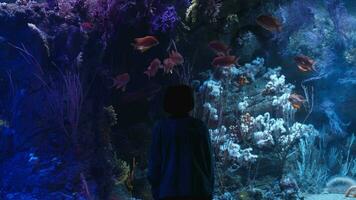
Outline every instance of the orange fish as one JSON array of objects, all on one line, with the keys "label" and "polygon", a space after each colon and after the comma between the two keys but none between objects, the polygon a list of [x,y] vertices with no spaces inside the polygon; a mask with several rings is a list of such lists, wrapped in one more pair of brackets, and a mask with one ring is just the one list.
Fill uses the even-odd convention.
[{"label": "orange fish", "polygon": [[215,50],[215,53],[219,56],[229,55],[229,53],[231,49],[231,48],[226,45],[223,43],[219,41],[215,40],[213,41],[211,41],[208,45],[214,52]]},{"label": "orange fish", "polygon": [[171,73],[172,75],[174,67],[176,65],[174,61],[170,58],[166,58],[163,62],[163,66],[165,74],[166,73]]},{"label": "orange fish", "polygon": [[276,18],[272,16],[266,15],[261,15],[256,19],[256,23],[265,29],[272,32],[280,32],[282,29],[282,25],[280,21]]},{"label": "orange fish", "polygon": [[304,102],[306,101],[304,97],[298,94],[293,93],[293,94],[290,95],[288,99],[294,109],[300,109]]},{"label": "orange fish", "polygon": [[306,72],[314,70],[315,72],[314,63],[315,65],[315,61],[309,57],[304,55],[299,55],[294,58],[294,59],[298,67],[301,71]]},{"label": "orange fish", "polygon": [[177,51],[173,51],[169,54],[169,58],[176,64],[174,65],[180,65],[184,63],[184,59],[182,55],[178,52]]},{"label": "orange fish", "polygon": [[143,73],[146,74],[150,79],[150,77],[154,77],[156,74],[161,65],[161,61],[157,58],[153,60],[150,64],[146,71]]},{"label": "orange fish", "polygon": [[146,37],[139,38],[135,38],[134,41],[136,43],[131,44],[135,47],[134,48],[138,50],[142,53],[159,44],[159,41],[153,36],[144,36]]},{"label": "orange fish", "polygon": [[130,77],[128,73],[124,73],[124,74],[117,75],[116,77],[111,80],[113,80],[113,84],[112,87],[115,87],[117,89],[122,89],[122,91],[125,91],[126,90],[126,86],[130,80]]},{"label": "orange fish", "polygon": [[231,66],[235,64],[238,66],[241,66],[238,63],[239,58],[235,56],[218,56],[217,58],[216,56],[212,62],[212,65],[215,67],[226,67]]}]

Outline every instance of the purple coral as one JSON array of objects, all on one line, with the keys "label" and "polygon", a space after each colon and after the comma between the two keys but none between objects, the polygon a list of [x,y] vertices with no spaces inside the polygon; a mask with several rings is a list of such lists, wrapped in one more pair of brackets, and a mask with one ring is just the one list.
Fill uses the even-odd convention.
[{"label": "purple coral", "polygon": [[153,17],[151,25],[152,25],[152,29],[153,31],[157,31],[168,32],[173,30],[176,26],[180,19],[180,18],[178,15],[174,6],[167,6],[163,11],[162,13],[158,15]]},{"label": "purple coral", "polygon": [[341,37],[339,38],[344,45],[347,46],[348,36],[347,38],[346,32],[352,30],[356,23],[353,19],[349,14],[344,4],[341,0],[326,0],[325,3],[326,8],[333,23],[337,32]]}]

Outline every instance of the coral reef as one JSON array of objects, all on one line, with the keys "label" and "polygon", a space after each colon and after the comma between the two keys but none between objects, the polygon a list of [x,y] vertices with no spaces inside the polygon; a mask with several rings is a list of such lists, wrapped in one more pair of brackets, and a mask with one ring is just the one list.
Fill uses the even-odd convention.
[{"label": "coral reef", "polygon": [[[286,199],[303,199],[301,193],[344,193],[353,195],[355,181],[350,178],[356,175],[355,145],[356,140],[352,131],[355,126],[354,102],[356,79],[356,21],[352,1],[336,0],[315,1],[303,0],[284,0],[276,1],[242,0],[61,0],[34,1],[30,0],[11,0],[0,3],[0,94],[0,199],[152,199],[146,177],[147,157],[151,125],[156,119],[165,116],[160,106],[161,91],[168,85],[179,83],[190,84],[195,88],[197,101],[194,116],[201,119],[208,125],[216,161],[216,200],[235,199],[281,200]],[[216,65],[212,70],[206,70],[214,53],[208,49],[210,41],[222,41],[226,47],[224,53],[234,59],[230,66]],[[256,21],[259,15],[268,15],[280,22],[281,30],[274,32],[260,27]],[[131,42],[146,36],[155,40],[149,51],[139,52],[132,48]],[[131,76],[125,92],[111,87],[115,74],[126,74]],[[313,60],[313,66],[306,72],[297,72],[299,64],[293,62],[301,54]],[[155,73],[160,67],[162,59],[165,73]],[[151,73],[144,71],[151,61]],[[168,63],[173,57],[178,63]],[[159,61],[154,67],[151,60]],[[118,108],[122,117],[118,120]]]},{"label": "coral reef", "polygon": [[[235,176],[245,170],[243,169],[256,167],[256,163],[260,163],[259,171],[265,167],[274,167],[283,170],[286,157],[295,150],[297,145],[302,139],[318,135],[318,131],[313,126],[300,123],[294,121],[294,115],[297,110],[292,106],[288,99],[294,88],[292,84],[287,84],[284,76],[280,74],[281,68],[265,68],[263,58],[257,58],[257,59],[238,68],[234,67],[223,67],[216,70],[209,80],[203,82],[200,88],[200,96],[203,100],[203,117],[209,125],[211,137],[218,156],[217,168],[222,172],[226,171],[231,166],[226,163],[233,163]],[[283,183],[281,193],[287,196],[294,195],[299,196],[296,181],[292,190],[287,189],[290,179],[286,178]],[[250,82],[246,84],[235,84],[235,81],[242,75],[247,77]],[[218,191],[223,192],[224,185],[241,184],[240,182],[231,181],[227,183],[220,183],[221,190]],[[217,176],[224,180],[228,173],[224,173]],[[274,162],[277,166],[269,166],[268,162]],[[257,179],[263,180],[261,173]],[[253,90],[248,88],[256,88]]]}]

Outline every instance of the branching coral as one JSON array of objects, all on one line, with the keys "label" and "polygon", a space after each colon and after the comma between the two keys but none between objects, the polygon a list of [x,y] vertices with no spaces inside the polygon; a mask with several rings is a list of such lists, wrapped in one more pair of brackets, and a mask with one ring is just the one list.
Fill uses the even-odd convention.
[{"label": "branching coral", "polygon": [[252,126],[254,126],[256,131],[253,134],[253,138],[254,142],[259,148],[268,147],[273,147],[275,143],[274,139],[272,138],[276,138],[280,135],[286,132],[286,128],[284,126],[284,120],[279,118],[280,119],[277,119],[271,118],[269,113],[265,113],[264,115],[260,115],[255,118]]},{"label": "branching coral", "polygon": [[248,97],[244,97],[243,99],[244,100],[238,103],[238,107],[239,111],[241,111],[243,113],[249,105],[248,102]]},{"label": "branching coral", "polygon": [[294,142],[298,141],[302,138],[314,136],[318,135],[318,131],[315,129],[313,125],[310,125],[302,124],[298,122],[295,122],[289,129],[290,134],[280,136],[280,137],[278,140],[280,144],[284,147],[288,147],[292,145]]},{"label": "branching coral", "polygon": [[251,62],[252,63],[247,63],[243,66],[238,69],[239,71],[238,75],[244,75],[253,81],[254,81],[256,80],[256,76],[260,73],[262,73],[265,69],[264,63],[264,59],[262,58],[258,57]]},{"label": "branching coral", "polygon": [[210,80],[205,81],[201,87],[200,86],[199,92],[204,95],[203,96],[205,102],[202,107],[204,112],[203,117],[207,121],[214,120],[212,121],[217,121],[219,118],[219,111],[218,109],[219,101],[221,97],[223,88],[221,82],[210,79]]},{"label": "branching coral", "polygon": [[245,165],[250,162],[255,162],[258,157],[257,155],[253,155],[251,152],[254,150],[251,148],[241,149],[240,145],[230,140],[228,140],[220,146],[220,150],[224,152],[225,151],[227,151],[229,156],[234,160],[241,165]]},{"label": "branching coral", "polygon": [[258,156],[253,154],[252,153],[252,148],[241,149],[240,145],[235,142],[236,141],[232,136],[232,135],[227,134],[227,128],[223,126],[218,129],[212,130],[210,128],[210,133],[212,140],[213,141],[215,145],[217,145],[220,152],[220,155],[223,155],[225,151],[226,152],[227,152],[229,156],[225,159],[230,159],[235,160],[237,164],[242,165],[246,165],[246,164],[251,162],[255,162]]},{"label": "branching coral", "polygon": [[200,92],[204,92],[206,94],[210,97],[216,99],[214,98],[219,98],[222,93],[222,89],[221,82],[217,81],[210,79],[212,80],[209,80],[205,81],[200,89]]},{"label": "branching coral", "polygon": [[[255,163],[261,162],[265,159],[272,159],[276,163],[282,163],[280,167],[283,168],[283,164],[290,153],[296,150],[296,145],[304,138],[315,136],[319,132],[312,126],[293,121],[296,110],[291,105],[288,99],[294,88],[293,84],[288,84],[285,77],[280,72],[282,68],[278,67],[273,69],[264,67],[264,59],[258,58],[252,62],[238,68],[234,66],[218,68],[214,73],[209,80],[205,81],[200,88],[200,94],[203,103],[202,106],[205,114],[202,116],[207,116],[208,112],[218,116],[219,125],[213,124],[208,124],[211,126],[210,133],[212,139],[213,145],[217,151],[217,156],[223,161],[217,165],[225,172],[226,162],[236,164],[237,172],[241,168],[248,166],[254,166]],[[250,82],[246,84],[235,84],[240,76],[246,76]]]},{"label": "branching coral", "polygon": [[218,120],[218,114],[217,109],[213,107],[210,103],[205,103],[203,106],[205,113],[208,113],[209,119],[216,120]]}]

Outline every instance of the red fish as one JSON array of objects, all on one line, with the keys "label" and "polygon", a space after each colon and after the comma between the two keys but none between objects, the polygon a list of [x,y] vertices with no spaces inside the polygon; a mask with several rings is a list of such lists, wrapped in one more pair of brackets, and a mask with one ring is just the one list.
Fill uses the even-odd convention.
[{"label": "red fish", "polygon": [[169,54],[169,58],[176,64],[174,65],[180,65],[184,63],[184,59],[182,55],[178,52],[177,51],[173,51]]},{"label": "red fish", "polygon": [[172,75],[174,67],[176,64],[171,58],[166,58],[163,62],[163,68],[165,73],[171,73]]},{"label": "red fish", "polygon": [[94,27],[93,23],[89,22],[85,22],[81,23],[81,29],[84,31],[91,31]]},{"label": "red fish", "polygon": [[293,93],[293,94],[290,95],[288,99],[294,109],[300,109],[304,102],[306,101],[304,97],[298,94]]},{"label": "red fish", "polygon": [[135,91],[123,94],[123,96],[121,96],[119,100],[121,104],[128,104],[134,102],[140,101],[149,100],[153,99],[156,95],[156,94],[160,92],[162,88],[161,85],[155,83],[151,83],[151,82],[147,84]]},{"label": "red fish", "polygon": [[153,60],[150,64],[146,71],[143,73],[146,74],[150,79],[150,77],[154,77],[156,74],[161,65],[161,61],[157,58]]},{"label": "red fish", "polygon": [[256,23],[265,29],[272,32],[280,32],[282,29],[282,25],[280,21],[276,18],[272,16],[266,15],[261,15],[256,19]]},{"label": "red fish", "polygon": [[132,44],[134,47],[136,49],[143,53],[144,52],[155,46],[159,44],[159,41],[153,36],[144,36],[146,37],[139,38],[135,38],[134,41],[135,43]]},{"label": "red fish", "polygon": [[315,72],[314,63],[315,65],[315,61],[309,57],[304,55],[299,55],[294,58],[294,59],[298,67],[301,71],[306,72],[314,70]]},{"label": "red fish", "polygon": [[212,62],[212,65],[215,67],[227,67],[231,66],[235,64],[238,66],[241,66],[238,63],[239,58],[235,56],[218,56],[217,58],[216,56]]},{"label": "red fish", "polygon": [[223,43],[219,41],[213,40],[215,41],[211,41],[208,46],[213,50],[214,50],[217,55],[220,56],[229,55],[229,53],[231,49],[231,48],[226,45]]},{"label": "red fish", "polygon": [[124,74],[117,75],[114,79],[113,77],[113,83],[112,87],[115,87],[117,89],[122,89],[122,91],[125,91],[126,90],[126,86],[130,80],[130,77],[128,73],[124,73]]}]

